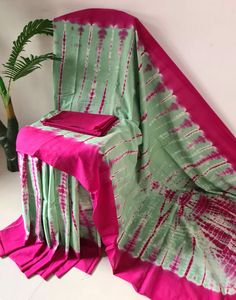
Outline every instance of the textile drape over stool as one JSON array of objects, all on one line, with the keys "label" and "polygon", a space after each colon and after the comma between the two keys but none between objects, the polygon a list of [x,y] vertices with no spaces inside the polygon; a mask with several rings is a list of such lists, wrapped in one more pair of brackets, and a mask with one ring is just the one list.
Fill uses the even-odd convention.
[{"label": "textile drape over stool", "polygon": [[[0,255],[11,257],[28,277],[38,274],[46,279],[55,274],[60,277],[74,266],[88,273],[93,271],[101,256],[101,251],[103,247],[112,265],[114,274],[132,283],[138,292],[154,300],[236,299],[236,139],[140,22],[134,17],[120,11],[105,9],[88,9],[67,14],[54,20],[54,53],[61,57],[61,61],[55,61],[53,70],[55,109],[37,122],[20,130],[17,141],[22,192],[22,217],[0,232]],[[118,120],[105,136],[94,136],[43,125],[42,121],[55,115],[62,111],[69,111],[116,116]]]}]

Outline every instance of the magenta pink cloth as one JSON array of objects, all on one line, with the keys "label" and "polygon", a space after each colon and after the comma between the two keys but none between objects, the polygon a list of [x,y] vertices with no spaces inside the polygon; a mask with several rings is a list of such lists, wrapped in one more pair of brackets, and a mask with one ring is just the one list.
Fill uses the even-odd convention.
[{"label": "magenta pink cloth", "polygon": [[[154,300],[170,299],[183,300],[202,300],[206,299],[217,300],[235,300],[236,296],[229,296],[207,290],[201,286],[197,286],[183,278],[152,264],[133,257],[117,248],[116,241],[118,234],[118,226],[113,190],[108,167],[99,154],[95,146],[80,143],[62,136],[57,136],[50,132],[46,133],[36,128],[30,127],[27,131],[27,146],[24,139],[18,139],[18,151],[37,157],[51,165],[76,177],[92,195],[94,206],[94,221],[102,238],[108,256],[112,266],[114,274],[132,283],[136,290]],[[155,64],[163,73],[166,84],[174,89],[181,102],[191,113],[192,119],[198,122],[212,140],[226,156],[230,158],[233,165],[236,166],[235,146],[235,139],[194,88],[188,82],[184,76],[155,41],[141,26],[146,46],[150,53]],[[12,259],[18,262],[22,261],[25,270],[30,265],[23,260],[28,256],[33,261],[37,255],[50,256],[49,250],[36,242],[33,245],[35,251],[26,251],[28,247],[25,243],[25,234],[21,218],[16,222],[0,232],[0,256],[19,251],[19,257],[13,255]],[[84,19],[88,18],[92,23],[92,18],[96,19],[97,14],[102,13],[104,22],[117,24],[125,21],[125,16],[121,15],[118,20],[108,11],[106,19],[103,12],[98,10],[93,12],[84,12]],[[60,275],[60,261],[64,262],[64,255],[58,254],[59,259],[46,270],[42,267],[37,274],[44,274],[46,278],[51,272]],[[76,263],[84,270],[85,259]],[[184,88],[178,89],[180,80],[185,83]],[[70,262],[67,268],[72,267],[75,262]],[[88,156],[91,164],[86,164]],[[11,235],[13,239],[4,240]],[[93,268],[94,260],[88,270]],[[174,82],[171,74],[175,73]],[[60,158],[57,152],[60,147]],[[219,136],[224,136],[224,139],[219,139]],[[214,133],[217,126],[217,135]],[[104,219],[104,210],[107,214]],[[64,162],[60,159],[63,155]],[[19,233],[15,235],[19,227]],[[196,105],[198,109],[194,109]]]},{"label": "magenta pink cloth", "polygon": [[[93,219],[104,244],[106,253],[108,257],[115,275],[129,282],[134,286],[135,290],[153,300],[173,299],[174,300],[203,300],[207,299],[216,300],[236,300],[236,295],[226,295],[205,289],[204,287],[196,285],[184,278],[179,277],[173,273],[149,262],[145,262],[138,258],[131,257],[129,253],[120,250],[117,246],[116,240],[118,236],[118,227],[115,203],[109,167],[103,159],[98,147],[74,140],[74,139],[55,134],[54,132],[46,132],[38,128],[30,127],[22,129],[23,134],[18,137],[17,150],[39,158],[47,163],[76,177],[81,183],[91,194],[94,206]],[[74,266],[87,272],[91,272],[99,261],[99,257],[95,257],[87,260],[83,259],[74,264],[73,260],[69,262],[60,269],[55,272],[54,270],[60,262],[57,262],[46,270],[44,266],[41,272],[39,269],[37,274],[42,274],[46,277],[54,272],[59,277]],[[0,244],[5,232],[5,230],[0,233]],[[22,136],[32,142],[26,144]],[[58,149],[60,149],[60,159],[58,159]],[[106,218],[104,218],[104,210],[106,213]],[[90,164],[87,164],[88,159],[90,160]],[[23,232],[19,237],[24,236]]]},{"label": "magenta pink cloth", "polygon": [[101,136],[105,135],[114,124],[117,120],[117,116],[85,113],[80,112],[68,111],[62,111],[57,114],[49,118],[47,118],[42,121],[43,125],[50,126],[71,131],[92,135],[97,136]]},{"label": "magenta pink cloth", "polygon": [[19,218],[3,230],[0,231],[0,257],[9,256],[18,266],[23,273],[29,278],[37,274],[42,276],[45,280],[49,278],[53,275],[55,275],[60,278],[72,268],[75,267],[89,274],[91,274],[101,257],[101,249],[94,243],[85,239],[80,239],[81,249],[80,253],[76,253],[71,249],[67,254],[63,247],[51,248],[48,247],[45,242],[40,241],[31,236],[27,239],[22,216],[19,217]]}]

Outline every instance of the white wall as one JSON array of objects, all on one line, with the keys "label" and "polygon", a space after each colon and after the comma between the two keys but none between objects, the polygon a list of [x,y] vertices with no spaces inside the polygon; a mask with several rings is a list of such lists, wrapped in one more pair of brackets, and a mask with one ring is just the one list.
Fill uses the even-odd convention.
[{"label": "white wall", "polygon": [[[42,0],[38,1],[26,0],[0,0],[0,63],[5,62],[8,57],[11,44],[26,23],[36,18],[52,18],[68,12],[84,8],[95,7],[103,7],[120,9],[137,16],[146,26],[170,56],[193,83],[230,129],[236,136],[236,124],[235,120],[236,108],[236,36],[235,32],[236,24],[236,0],[230,0],[125,0],[70,0]],[[52,74],[51,63],[45,63],[41,71],[36,71],[28,77],[20,79],[14,86],[12,97],[21,126],[30,123],[49,111],[53,107],[52,92]],[[35,53],[40,53],[51,51],[51,38],[35,38],[28,49]],[[3,110],[0,103],[0,117],[3,117]]]}]

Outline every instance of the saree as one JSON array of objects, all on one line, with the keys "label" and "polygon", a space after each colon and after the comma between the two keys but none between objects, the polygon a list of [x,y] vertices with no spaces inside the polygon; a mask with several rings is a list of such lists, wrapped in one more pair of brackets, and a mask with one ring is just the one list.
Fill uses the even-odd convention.
[{"label": "saree", "polygon": [[[131,283],[137,292],[155,300],[194,300],[198,299],[221,300],[236,300],[236,139],[138,19],[123,12],[107,9],[88,9],[67,14],[54,20],[54,53],[61,57],[61,62],[55,61],[53,73],[55,109],[35,123],[20,130],[17,141],[22,193],[22,216],[0,232],[0,257],[9,256],[28,277],[38,274],[46,279],[54,275],[61,277],[73,267],[91,273],[99,262],[103,249],[108,257],[115,275]],[[114,115],[119,119],[104,136],[96,136],[44,125],[43,120],[50,118],[65,110],[104,115]]]}]

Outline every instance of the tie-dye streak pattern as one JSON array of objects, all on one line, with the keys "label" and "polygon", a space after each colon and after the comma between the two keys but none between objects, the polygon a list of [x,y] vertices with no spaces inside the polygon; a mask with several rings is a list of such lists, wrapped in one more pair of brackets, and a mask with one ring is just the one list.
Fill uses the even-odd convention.
[{"label": "tie-dye streak pattern", "polygon": [[[118,247],[143,261],[148,261],[206,288],[223,294],[234,295],[236,287],[236,172],[233,166],[206,135],[203,129],[191,119],[191,114],[181,103],[173,91],[164,84],[162,72],[153,64],[149,54],[139,39],[139,33],[135,26],[124,28],[112,25],[104,27],[94,24],[74,23],[67,21],[56,21],[54,53],[62,57],[61,63],[54,62],[54,85],[56,110],[47,116],[53,115],[58,110],[70,110],[95,113],[113,114],[119,117],[120,123],[113,127],[106,137],[94,137],[43,126],[40,122],[35,122],[32,126],[83,142],[98,146],[105,161],[109,164],[119,225]],[[92,218],[93,207],[91,197],[73,177],[27,155],[19,154],[23,199],[23,210],[25,223],[28,230],[32,224],[37,235],[45,239],[50,246],[56,243],[64,245],[68,251],[69,245],[78,252],[80,248],[79,238],[83,237],[91,239],[101,245],[100,239]]]}]

